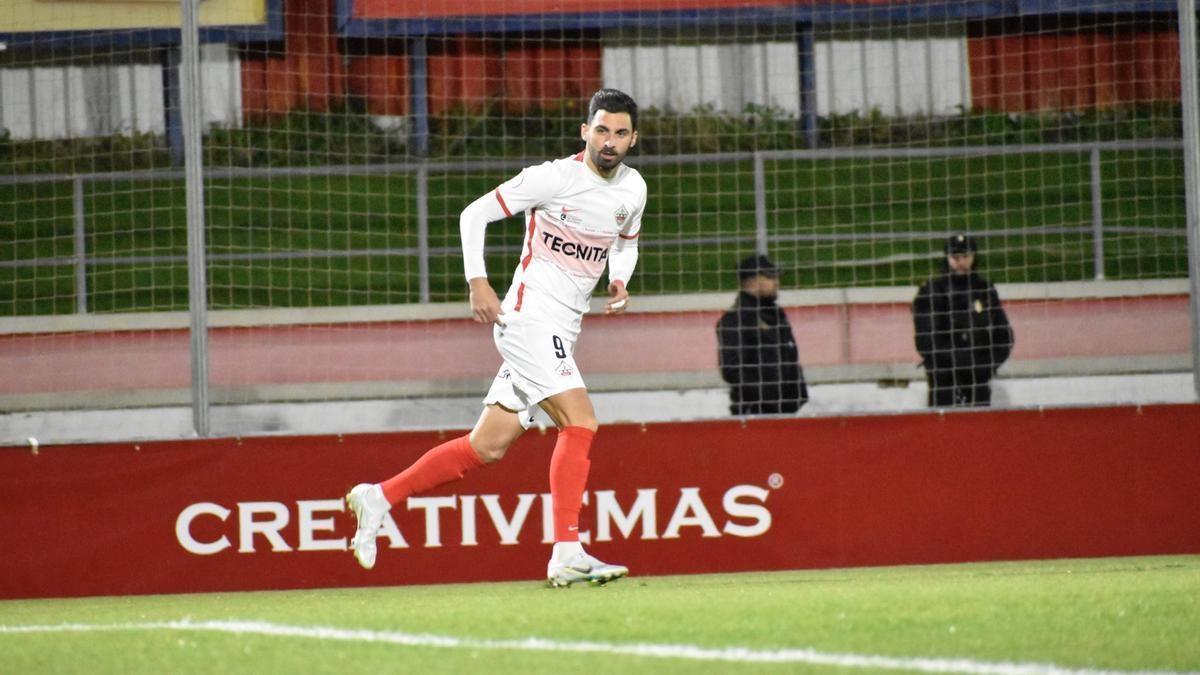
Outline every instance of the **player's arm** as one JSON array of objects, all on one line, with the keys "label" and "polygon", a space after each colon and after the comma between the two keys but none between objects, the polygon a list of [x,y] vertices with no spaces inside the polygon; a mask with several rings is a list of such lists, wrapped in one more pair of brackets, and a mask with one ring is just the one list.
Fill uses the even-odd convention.
[{"label": "player's arm", "polygon": [[465,276],[470,288],[470,305],[473,317],[477,323],[494,323],[502,313],[499,298],[488,282],[484,254],[484,242],[488,223],[507,217],[504,208],[494,192],[482,196],[466,207],[460,215],[460,228]]},{"label": "player's arm", "polygon": [[460,231],[463,249],[464,273],[470,287],[470,303],[474,320],[481,323],[494,323],[502,313],[500,300],[488,281],[484,255],[484,241],[488,223],[506,218],[542,203],[557,191],[562,183],[562,179],[550,162],[541,165],[529,167],[491,192],[478,198],[464,209],[460,216]]},{"label": "player's arm", "polygon": [[622,313],[628,308],[629,298],[627,287],[636,267],[638,256],[638,244],[641,226],[641,214],[644,208],[644,200],[622,230],[610,250],[608,263],[609,281],[608,290],[609,298],[605,306],[605,314]]},{"label": "player's arm", "polygon": [[618,240],[610,251],[609,262],[609,281],[608,290],[609,298],[605,306],[605,314],[623,313],[628,307],[629,296],[627,285],[633,273],[638,257],[638,249],[635,239],[631,241]]}]

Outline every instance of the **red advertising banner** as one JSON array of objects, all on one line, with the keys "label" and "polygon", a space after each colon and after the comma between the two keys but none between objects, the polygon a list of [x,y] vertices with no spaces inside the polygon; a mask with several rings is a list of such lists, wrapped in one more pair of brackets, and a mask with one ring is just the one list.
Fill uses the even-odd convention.
[{"label": "red advertising banner", "polygon": [[[612,426],[601,429],[593,449],[587,504],[581,522],[592,552],[643,575],[1012,559],[1200,552],[1200,404],[1125,408],[1019,411]],[[556,434],[532,432],[501,463],[471,473],[461,481],[396,507],[381,536],[379,562],[372,572],[360,569],[345,548],[355,526],[340,498],[353,483],[387,478],[446,437],[437,433],[225,439],[154,443],[0,449],[0,597],[7,598],[382,585],[542,578],[549,551],[548,463]]]}]

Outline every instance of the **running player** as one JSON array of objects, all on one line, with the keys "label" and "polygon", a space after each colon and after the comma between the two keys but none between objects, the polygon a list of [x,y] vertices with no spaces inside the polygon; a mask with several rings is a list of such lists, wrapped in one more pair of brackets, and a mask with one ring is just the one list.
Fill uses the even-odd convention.
[{"label": "running player", "polygon": [[[545,412],[559,428],[549,470],[555,541],[546,575],[552,586],[565,587],[578,580],[601,584],[627,575],[627,567],[604,563],[584,551],[578,538],[578,521],[590,463],[589,451],[599,424],[572,354],[595,285],[608,266],[606,314],[625,312],[629,301],[627,286],[638,259],[637,242],[647,194],[646,184],[637,171],[623,164],[624,157],[637,141],[637,105],[629,95],[613,89],[601,89],[593,95],[580,135],[587,146],[576,155],[530,167],[469,205],[460,217],[465,273],[470,289],[470,305],[475,322],[493,325],[494,341],[504,361],[484,401],[484,409],[472,432],[431,449],[403,472],[381,483],[356,485],[345,498],[359,525],[350,545],[361,566],[372,569],[377,555],[376,539],[384,516],[393,505],[405,503],[407,498],[462,477],[467,471],[501,459],[512,444],[530,427],[535,406]],[[486,224],[524,211],[526,231],[521,257],[503,303],[489,284],[483,259]]]}]

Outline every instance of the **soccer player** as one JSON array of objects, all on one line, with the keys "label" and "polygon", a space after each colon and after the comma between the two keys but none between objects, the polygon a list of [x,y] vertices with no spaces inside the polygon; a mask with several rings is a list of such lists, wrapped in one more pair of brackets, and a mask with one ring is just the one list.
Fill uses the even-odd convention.
[{"label": "soccer player", "polygon": [[[608,265],[606,314],[625,312],[629,301],[627,287],[638,258],[637,243],[647,195],[646,184],[637,171],[623,164],[627,152],[637,143],[637,105],[629,95],[613,89],[601,89],[594,94],[580,132],[586,147],[576,155],[530,167],[466,207],[460,217],[465,274],[470,290],[470,306],[475,322],[493,325],[493,337],[503,362],[484,400],[484,410],[470,433],[433,448],[399,474],[381,483],[356,485],[345,498],[359,525],[350,545],[361,566],[371,570],[377,557],[376,539],[385,513],[408,498],[462,477],[468,471],[501,459],[512,444],[531,426],[534,407],[542,409],[559,428],[549,470],[555,542],[546,573],[549,583],[563,588],[577,581],[604,583],[627,575],[627,567],[604,563],[584,551],[578,538],[578,523],[590,462],[588,454],[599,425],[572,353],[594,288]],[[484,245],[486,224],[524,211],[525,236],[520,259],[503,303],[489,284],[485,268]]]}]

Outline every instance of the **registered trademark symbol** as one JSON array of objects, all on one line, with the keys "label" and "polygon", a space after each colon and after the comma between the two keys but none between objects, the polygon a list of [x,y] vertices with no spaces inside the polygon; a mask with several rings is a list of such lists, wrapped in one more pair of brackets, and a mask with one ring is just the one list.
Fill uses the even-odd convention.
[{"label": "registered trademark symbol", "polygon": [[776,490],[782,487],[784,483],[784,479],[782,475],[778,473],[772,473],[768,478],[768,485],[771,489]]}]

